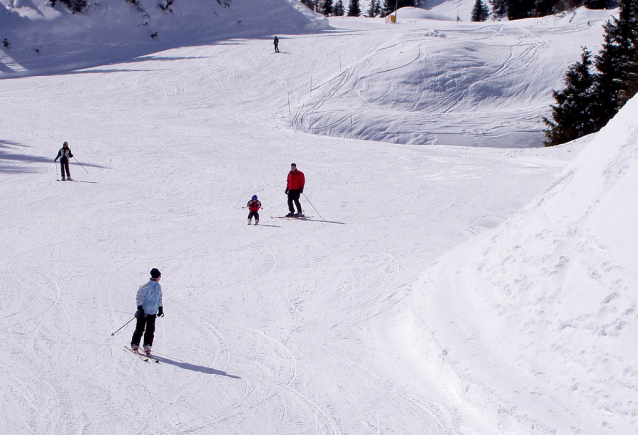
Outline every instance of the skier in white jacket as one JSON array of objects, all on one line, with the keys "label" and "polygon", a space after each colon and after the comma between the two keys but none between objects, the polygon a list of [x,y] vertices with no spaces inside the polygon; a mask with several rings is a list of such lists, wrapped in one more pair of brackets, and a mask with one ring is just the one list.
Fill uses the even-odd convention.
[{"label": "skier in white jacket", "polygon": [[162,275],[158,269],[154,268],[150,271],[151,277],[149,282],[141,286],[136,295],[137,312],[135,314],[137,321],[136,328],[133,334],[131,343],[131,347],[134,352],[138,352],[139,346],[143,335],[144,337],[144,343],[143,348],[146,354],[150,355],[154,337],[155,325],[156,317],[164,317],[162,297],[162,289],[159,283]]}]

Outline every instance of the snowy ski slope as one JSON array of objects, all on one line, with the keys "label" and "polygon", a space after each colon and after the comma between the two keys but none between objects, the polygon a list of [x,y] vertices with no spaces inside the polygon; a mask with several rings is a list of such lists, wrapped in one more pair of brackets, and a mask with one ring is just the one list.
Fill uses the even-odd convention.
[{"label": "snowy ski slope", "polygon": [[[0,428],[4,433],[308,434],[636,434],[636,324],[635,223],[637,101],[633,100],[601,134],[553,149],[527,147],[538,134],[537,111],[549,104],[548,88],[560,85],[565,67],[578,58],[582,43],[600,44],[604,14],[583,11],[557,20],[475,24],[408,18],[393,27],[380,20],[330,19],[330,29],[284,1],[263,0],[262,4],[280,6],[278,15],[248,16],[253,34],[184,31],[178,21],[164,30],[179,34],[159,53],[134,43],[139,28],[123,35],[118,61],[98,40],[89,43],[109,59],[102,66],[74,51],[67,55],[88,68],[74,69],[71,63],[26,64],[12,52],[12,71],[0,72],[0,220],[0,317],[1,349]],[[163,271],[165,317],[158,320],[154,350],[162,364],[144,363],[126,351],[133,324],[111,337],[135,312],[135,292],[153,266]],[[292,161],[307,175],[304,205],[315,221],[273,219],[285,213],[285,177]],[[56,182],[55,154],[65,139],[76,157],[70,169],[76,182]],[[244,205],[256,193],[263,204],[261,227],[247,226]],[[429,146],[409,145],[391,133],[400,127],[409,138],[437,135]],[[418,104],[446,107],[426,128],[416,117],[429,109]],[[400,98],[389,97],[392,81],[400,80],[411,90]],[[228,12],[235,22],[244,2],[234,1]],[[272,35],[280,36],[282,54],[272,54]],[[442,85],[431,91],[419,84],[425,81]],[[482,147],[457,146],[453,138]],[[428,102],[411,98],[425,92]]]}]

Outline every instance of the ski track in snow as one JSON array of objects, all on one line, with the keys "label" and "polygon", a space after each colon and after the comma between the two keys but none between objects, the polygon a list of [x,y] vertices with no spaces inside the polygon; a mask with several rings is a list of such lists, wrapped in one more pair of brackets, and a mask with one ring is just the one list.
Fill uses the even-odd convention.
[{"label": "ski track in snow", "polygon": [[[594,40],[582,25],[536,29],[497,24],[460,28],[453,22],[410,23],[394,29],[380,22],[334,20],[334,30],[318,34],[280,35],[282,54],[273,56],[271,39],[235,39],[165,51],[126,62],[71,73],[0,80],[6,122],[0,138],[0,193],[3,197],[0,272],[0,330],[5,338],[0,371],[6,385],[0,392],[0,426],[10,433],[89,433],[226,434],[350,434],[354,433],[452,435],[545,432],[542,420],[502,410],[521,424],[498,429],[490,416],[505,402],[478,378],[464,378],[476,400],[458,399],[459,374],[440,360],[436,341],[418,343],[426,334],[408,330],[404,322],[422,272],[454,247],[503,223],[548,186],[578,151],[578,146],[550,149],[467,148],[459,146],[410,146],[349,139],[353,113],[365,118],[352,135],[363,139],[385,120],[398,116],[396,142],[402,142],[402,132],[427,126],[420,134],[440,143],[441,132],[461,137],[513,134],[529,128],[528,119],[542,103],[492,103],[474,117],[457,113],[480,85],[519,77],[544,53],[555,53],[557,34],[578,40],[581,30]],[[113,337],[109,334],[133,317],[135,292],[153,266],[162,270],[166,317],[158,319],[154,349],[161,364],[145,364],[123,349],[133,331],[133,322]],[[260,224],[286,211],[285,178],[292,160],[307,174],[306,196],[328,222],[280,220],[274,228],[247,226],[244,204],[255,193],[264,204]],[[462,77],[446,76],[462,55],[441,55],[453,40],[468,52],[492,42],[508,49],[477,74],[462,93],[428,93],[428,88],[462,82]],[[426,66],[428,73],[399,103],[409,105],[378,117],[373,110],[397,88],[376,85],[386,77],[395,78]],[[56,183],[51,160],[65,139],[89,173],[73,161],[72,176],[90,183]],[[418,370],[402,348],[432,351]],[[443,33],[440,51],[422,33],[434,26]],[[500,115],[514,112],[518,115],[503,128]],[[490,57],[478,50],[473,61],[487,64]],[[305,197],[301,199],[307,213],[317,216]],[[292,127],[336,137],[310,135]],[[531,82],[528,93],[545,85]],[[529,432],[528,422],[541,429]]]}]

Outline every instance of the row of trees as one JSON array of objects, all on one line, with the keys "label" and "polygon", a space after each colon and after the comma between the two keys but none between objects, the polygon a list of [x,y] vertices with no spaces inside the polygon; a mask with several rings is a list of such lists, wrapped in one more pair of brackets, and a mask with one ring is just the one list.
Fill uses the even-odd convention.
[{"label": "row of trees", "polygon": [[591,52],[583,47],[580,61],[570,66],[565,77],[565,89],[552,92],[556,104],[551,105],[551,120],[544,117],[543,121],[548,127],[545,131],[546,138],[545,145],[550,146],[561,144],[600,130],[620,109],[624,104],[638,92],[638,0],[621,0],[619,18],[614,17],[604,26],[605,32],[603,45],[597,56],[592,57]]},{"label": "row of trees", "polygon": [[[301,0],[301,2],[311,9],[326,16],[360,16],[362,13],[361,5],[359,0],[346,0],[348,3],[347,10],[344,4],[344,0]],[[409,6],[413,7],[418,5],[419,0],[372,0],[366,13],[368,17],[386,16],[394,12],[396,8],[406,7]]]},{"label": "row of trees", "polygon": [[[491,6],[491,11],[484,0],[476,0],[471,17],[471,21],[485,21],[491,16],[497,19],[506,17],[511,20],[549,15],[582,6],[592,9],[598,9],[613,8],[617,6],[617,0],[487,0]],[[301,2],[311,9],[326,16],[360,16],[362,12],[359,0],[301,0]],[[369,17],[387,16],[392,13],[398,8],[419,6],[421,0],[372,0],[365,14]],[[348,2],[347,8],[343,2]]]},{"label": "row of trees", "polygon": [[[614,8],[618,5],[616,0],[488,0],[492,8],[492,16],[497,19],[506,17],[511,20],[533,17],[539,17],[553,14],[583,6],[589,9],[597,9]],[[490,15],[490,11],[487,5],[481,0],[476,0],[471,17],[471,21],[486,21]]]}]

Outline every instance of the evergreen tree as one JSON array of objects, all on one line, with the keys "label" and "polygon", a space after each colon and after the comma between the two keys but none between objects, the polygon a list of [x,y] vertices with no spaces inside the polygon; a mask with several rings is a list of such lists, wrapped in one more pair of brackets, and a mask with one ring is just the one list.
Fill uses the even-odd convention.
[{"label": "evergreen tree", "polygon": [[[614,17],[604,26],[605,32],[603,46],[593,62],[597,70],[597,74],[589,75],[588,68],[591,63],[588,52],[584,50],[581,62],[570,67],[566,80],[567,88],[559,92],[554,91],[553,95],[558,105],[552,107],[553,122],[543,118],[544,122],[550,127],[545,132],[548,139],[545,145],[555,145],[601,129],[618,111],[628,100],[638,93],[638,0],[621,0],[619,18]],[[590,91],[586,90],[589,79],[591,80]]]},{"label": "evergreen tree", "polygon": [[513,20],[530,17],[535,7],[535,0],[506,0],[507,4],[507,13],[508,19]]},{"label": "evergreen tree", "polygon": [[471,15],[471,21],[476,22],[483,22],[487,20],[489,16],[489,10],[482,0],[476,0]]},{"label": "evergreen tree", "polygon": [[601,128],[613,117],[626,101],[636,94],[638,84],[638,0],[622,0],[619,18],[612,17],[610,21],[604,26],[605,31],[603,47],[595,59],[595,65],[598,72],[595,88],[596,100],[596,112],[598,116],[596,123],[597,130]]},{"label": "evergreen tree", "polygon": [[389,15],[395,11],[395,4],[396,4],[394,0],[384,0],[384,4],[382,8],[382,15],[385,16]]},{"label": "evergreen tree", "polygon": [[320,5],[320,13],[321,13],[326,16],[330,16],[334,14],[334,9],[333,0],[324,0]]},{"label": "evergreen tree", "polygon": [[584,6],[589,9],[605,9],[607,6],[608,1],[606,0],[585,0],[583,3]]},{"label": "evergreen tree", "polygon": [[369,5],[369,8],[367,12],[367,16],[370,17],[375,17],[379,14],[380,10],[380,7],[379,0],[372,0]]},{"label": "evergreen tree", "polygon": [[350,0],[349,6],[348,9],[348,13],[347,15],[352,17],[356,17],[360,16],[361,12],[360,6],[359,4],[359,0]]},{"label": "evergreen tree", "polygon": [[302,4],[306,5],[308,8],[314,11],[316,8],[316,1],[319,1],[317,0],[300,0]]},{"label": "evergreen tree", "polygon": [[492,4],[492,10],[495,18],[501,18],[507,16],[507,0],[490,0],[491,6]]},{"label": "evergreen tree", "polygon": [[[60,2],[64,4],[68,9],[74,13],[78,12],[82,12],[88,5],[86,0],[60,0]],[[50,3],[52,7],[55,7],[57,1],[51,0]]]},{"label": "evergreen tree", "polygon": [[565,82],[566,88],[560,91],[554,90],[552,94],[556,104],[550,106],[552,111],[552,122],[543,116],[543,122],[549,127],[544,132],[547,139],[543,144],[550,146],[561,144],[578,138],[596,131],[593,119],[593,104],[595,97],[593,92],[595,76],[589,71],[592,64],[591,53],[583,47],[580,61],[570,66],[566,75]]},{"label": "evergreen tree", "polygon": [[345,11],[342,0],[338,0],[334,7],[334,15],[337,16],[343,16],[345,15]]},{"label": "evergreen tree", "polygon": [[[567,1],[547,0],[535,0],[534,8],[530,12],[530,16],[545,16],[553,14],[556,11],[563,9],[568,9],[574,6],[567,4]],[[579,2],[582,0],[576,0]]]}]

